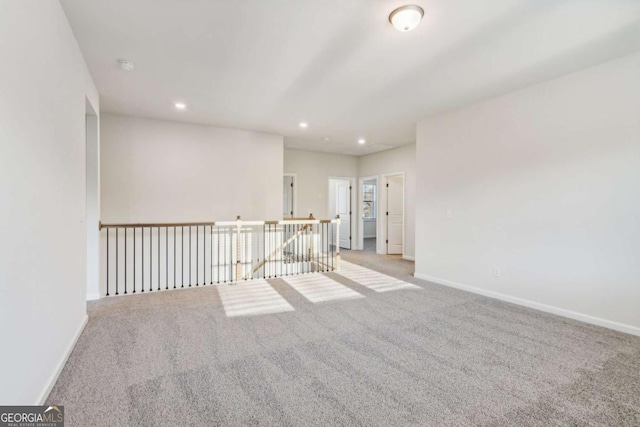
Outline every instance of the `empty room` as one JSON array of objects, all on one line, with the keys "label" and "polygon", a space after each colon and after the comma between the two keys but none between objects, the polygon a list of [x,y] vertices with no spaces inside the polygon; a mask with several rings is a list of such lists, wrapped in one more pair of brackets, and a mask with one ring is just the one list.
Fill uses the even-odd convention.
[{"label": "empty room", "polygon": [[0,426],[443,426],[640,426],[640,0],[599,0],[0,0]]}]

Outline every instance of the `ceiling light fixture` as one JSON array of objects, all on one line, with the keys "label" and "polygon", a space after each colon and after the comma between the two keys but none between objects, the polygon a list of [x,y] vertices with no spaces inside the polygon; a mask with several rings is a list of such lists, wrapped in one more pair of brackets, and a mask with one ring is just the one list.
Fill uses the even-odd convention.
[{"label": "ceiling light fixture", "polygon": [[398,31],[405,32],[412,30],[419,24],[424,15],[424,11],[421,7],[414,5],[408,5],[397,8],[389,14],[389,20]]},{"label": "ceiling light fixture", "polygon": [[363,138],[362,138],[358,140],[358,142],[361,146],[362,145],[366,143],[366,140]]},{"label": "ceiling light fixture", "polygon": [[308,127],[308,124],[306,122],[303,122],[299,123],[300,128],[303,128],[304,129]]},{"label": "ceiling light fixture", "polygon": [[135,68],[135,64],[131,61],[126,60],[122,59],[119,59],[118,62],[119,65],[122,70],[127,71],[131,71]]},{"label": "ceiling light fixture", "polygon": [[181,110],[185,110],[186,108],[186,104],[181,102],[177,102],[174,104],[176,109]]}]

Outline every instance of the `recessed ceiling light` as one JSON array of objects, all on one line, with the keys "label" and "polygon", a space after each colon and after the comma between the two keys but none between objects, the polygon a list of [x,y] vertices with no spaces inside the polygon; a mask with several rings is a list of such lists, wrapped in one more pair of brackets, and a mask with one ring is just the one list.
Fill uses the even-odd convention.
[{"label": "recessed ceiling light", "polygon": [[119,58],[118,63],[121,69],[127,71],[131,71],[135,68],[135,64],[131,61],[126,60],[122,59],[120,59]]},{"label": "recessed ceiling light", "polygon": [[414,5],[406,5],[396,9],[389,15],[389,20],[398,31],[405,32],[412,30],[419,24],[424,15],[424,11],[421,7]]},{"label": "recessed ceiling light", "polygon": [[328,141],[327,142],[331,140],[331,138],[327,137],[326,138],[325,136],[324,141]]},{"label": "recessed ceiling light", "polygon": [[361,146],[362,145],[366,143],[366,140],[363,138],[359,139],[358,138],[358,142]]},{"label": "recessed ceiling light", "polygon": [[186,104],[181,102],[177,102],[174,104],[176,109],[183,110],[187,109],[186,108]]},{"label": "recessed ceiling light", "polygon": [[305,122],[300,122],[299,124],[300,128],[304,128],[303,129],[308,127],[308,124]]}]

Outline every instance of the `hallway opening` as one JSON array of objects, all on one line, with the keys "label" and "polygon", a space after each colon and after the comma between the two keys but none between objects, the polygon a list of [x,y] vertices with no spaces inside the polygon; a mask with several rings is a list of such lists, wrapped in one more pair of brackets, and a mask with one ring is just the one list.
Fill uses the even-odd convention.
[{"label": "hallway opening", "polygon": [[370,252],[377,252],[377,227],[378,223],[377,218],[378,216],[377,211],[378,207],[377,198],[377,177],[365,178],[361,180],[361,207],[362,229],[361,235],[362,239],[361,246],[363,250]]}]

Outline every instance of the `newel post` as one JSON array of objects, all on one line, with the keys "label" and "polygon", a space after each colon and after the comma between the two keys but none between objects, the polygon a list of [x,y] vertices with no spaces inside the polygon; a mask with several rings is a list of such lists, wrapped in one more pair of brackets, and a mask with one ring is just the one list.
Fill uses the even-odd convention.
[{"label": "newel post", "polygon": [[340,267],[340,247],[339,245],[340,239],[339,235],[340,225],[341,220],[339,215],[336,215],[336,243],[335,241],[336,247],[336,248],[335,271],[339,271]]},{"label": "newel post", "polygon": [[241,258],[242,254],[241,245],[241,236],[242,220],[239,214],[236,219],[236,282],[238,282],[242,276],[242,263]]}]

